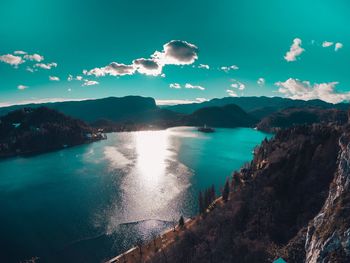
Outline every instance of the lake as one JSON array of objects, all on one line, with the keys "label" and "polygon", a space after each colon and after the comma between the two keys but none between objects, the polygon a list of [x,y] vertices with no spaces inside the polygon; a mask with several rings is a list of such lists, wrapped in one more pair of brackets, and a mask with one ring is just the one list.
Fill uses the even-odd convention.
[{"label": "lake", "polygon": [[37,256],[44,262],[100,262],[128,249],[139,239],[147,239],[156,233],[163,231],[182,215],[186,218],[196,215],[198,208],[197,201],[198,191],[215,184],[217,192],[232,172],[251,160],[253,148],[269,135],[256,130],[247,128],[227,129],[217,129],[215,133],[207,134],[198,132],[194,127],[179,127],[160,131],[150,131],[115,133],[110,133],[107,140],[97,142],[26,158],[19,157],[0,161],[0,262],[17,262]]}]

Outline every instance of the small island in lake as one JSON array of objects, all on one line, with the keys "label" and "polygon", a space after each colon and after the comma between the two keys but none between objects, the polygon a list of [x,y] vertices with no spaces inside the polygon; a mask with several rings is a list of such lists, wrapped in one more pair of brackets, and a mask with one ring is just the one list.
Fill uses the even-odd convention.
[{"label": "small island in lake", "polygon": [[211,127],[209,127],[205,125],[202,127],[198,127],[198,131],[206,133],[211,133],[215,132],[215,129]]}]

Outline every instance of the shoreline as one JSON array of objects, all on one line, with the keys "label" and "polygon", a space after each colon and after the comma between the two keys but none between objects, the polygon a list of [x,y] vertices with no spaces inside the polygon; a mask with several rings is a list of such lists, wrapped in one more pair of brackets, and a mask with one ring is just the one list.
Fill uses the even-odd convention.
[{"label": "shoreline", "polygon": [[[19,157],[27,158],[43,154],[62,150],[73,147],[96,142],[107,139],[107,134],[112,133],[138,132],[141,131],[161,131],[166,130],[170,128],[183,127],[195,127],[197,126],[175,125],[177,126],[156,127],[152,127],[147,129],[139,128],[136,129],[116,130],[103,131],[104,136],[98,139],[93,139],[80,143],[50,149],[43,151],[33,151],[17,153],[14,152],[12,153],[1,155],[0,153],[0,161],[12,158]],[[217,128],[228,129],[245,128],[249,128],[257,130],[261,132],[269,134],[274,134],[263,130],[256,129],[256,127],[214,127]]]},{"label": "shoreline", "polygon": [[[213,201],[206,210],[205,215],[198,214],[193,217],[186,219],[183,227],[180,227],[178,222],[175,227],[172,227],[165,230],[152,239],[146,241],[139,246],[135,245],[128,250],[104,262],[105,263],[131,263],[148,262],[155,254],[160,253],[165,253],[165,250],[175,242],[180,237],[187,231],[196,226],[200,221],[205,220],[205,216],[211,212],[218,207],[222,206],[226,203],[223,202],[222,195]],[[233,191],[230,194],[230,199],[232,199]]]},{"label": "shoreline", "polygon": [[18,157],[24,158],[28,158],[39,155],[43,154],[48,153],[59,151],[66,149],[71,148],[78,146],[92,143],[107,139],[107,136],[106,138],[102,138],[98,139],[90,140],[80,143],[65,146],[57,147],[56,147],[42,151],[31,151],[16,153],[15,152],[7,154],[1,155],[0,153],[0,161]]}]

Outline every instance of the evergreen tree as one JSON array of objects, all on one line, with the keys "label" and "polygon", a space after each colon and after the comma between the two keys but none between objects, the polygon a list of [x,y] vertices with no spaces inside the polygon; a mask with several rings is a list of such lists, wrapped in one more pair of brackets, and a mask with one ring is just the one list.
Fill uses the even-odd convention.
[{"label": "evergreen tree", "polygon": [[183,228],[185,224],[183,216],[181,216],[179,220],[179,227],[182,228]]},{"label": "evergreen tree", "polygon": [[214,184],[212,184],[211,191],[211,202],[213,202],[216,198],[215,188]]},{"label": "evergreen tree", "polygon": [[239,188],[241,182],[240,179],[239,174],[238,172],[234,172],[232,180],[231,188],[234,192],[238,190],[237,189]]},{"label": "evergreen tree", "polygon": [[208,189],[206,189],[205,192],[204,201],[205,199],[204,206],[205,209],[208,208],[209,204],[210,204],[209,199]]},{"label": "evergreen tree", "polygon": [[229,180],[227,179],[223,190],[222,193],[222,197],[224,201],[225,202],[229,201],[228,200],[230,189]]},{"label": "evergreen tree", "polygon": [[199,194],[199,212],[201,215],[204,211],[204,207],[203,198],[202,191],[200,191]]}]

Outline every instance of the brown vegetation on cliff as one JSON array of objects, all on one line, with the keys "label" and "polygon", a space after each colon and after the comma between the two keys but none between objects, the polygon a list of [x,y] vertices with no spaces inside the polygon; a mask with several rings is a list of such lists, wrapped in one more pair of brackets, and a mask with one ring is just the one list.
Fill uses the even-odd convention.
[{"label": "brown vegetation on cliff", "polygon": [[[255,150],[254,160],[248,165],[236,174],[233,184],[237,184],[239,176],[239,186],[231,193],[229,201],[222,207],[215,209],[196,225],[186,232],[184,236],[164,251],[168,262],[264,262],[270,262],[281,255],[289,262],[305,262],[305,245],[306,231],[308,224],[320,211],[328,195],[329,188],[337,168],[337,156],[340,149],[338,140],[343,128],[330,125],[314,125],[312,126],[300,126],[281,131],[270,141],[265,140],[260,147]],[[164,262],[164,256],[159,254],[153,258],[151,262]]]}]

